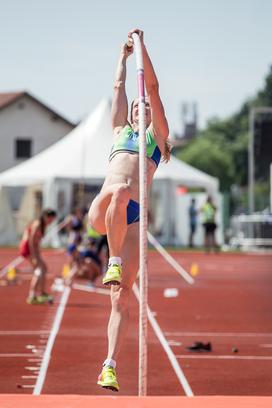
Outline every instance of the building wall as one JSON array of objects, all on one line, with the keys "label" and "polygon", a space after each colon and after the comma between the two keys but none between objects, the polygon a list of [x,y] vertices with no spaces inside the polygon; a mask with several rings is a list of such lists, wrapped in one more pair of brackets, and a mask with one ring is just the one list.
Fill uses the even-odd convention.
[{"label": "building wall", "polygon": [[15,141],[17,138],[24,139],[32,139],[32,156],[33,156],[50,146],[67,134],[73,129],[73,126],[58,117],[41,105],[25,95],[17,101],[10,105],[0,110],[0,172],[8,169],[24,161],[24,159],[16,159],[15,152]]}]

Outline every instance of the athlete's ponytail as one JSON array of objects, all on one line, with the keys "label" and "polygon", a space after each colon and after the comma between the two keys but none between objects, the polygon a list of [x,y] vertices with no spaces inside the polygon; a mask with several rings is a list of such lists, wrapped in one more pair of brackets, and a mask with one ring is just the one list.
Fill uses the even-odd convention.
[{"label": "athlete's ponytail", "polygon": [[170,142],[168,138],[165,141],[164,147],[164,151],[162,155],[162,161],[166,163],[170,160],[171,155],[171,151],[172,147]]}]

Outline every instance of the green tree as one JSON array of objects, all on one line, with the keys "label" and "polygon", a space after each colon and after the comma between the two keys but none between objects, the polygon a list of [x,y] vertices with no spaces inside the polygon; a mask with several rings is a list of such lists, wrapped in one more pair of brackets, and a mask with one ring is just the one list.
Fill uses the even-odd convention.
[{"label": "green tree", "polygon": [[232,160],[227,145],[221,140],[216,141],[215,135],[211,134],[210,137],[199,137],[178,154],[178,158],[211,175],[219,178],[221,191],[223,191],[229,188],[232,182],[233,177],[232,172]]},{"label": "green tree", "polygon": [[245,101],[237,112],[229,118],[223,120],[218,118],[214,118],[209,121],[206,128],[198,134],[196,138],[180,151],[177,150],[176,154],[178,158],[209,174],[219,178],[221,191],[229,190],[230,186],[234,184],[242,187],[247,185],[248,177],[248,150],[249,114],[251,106],[272,106],[272,65],[265,79],[263,88],[258,92],[256,96]]}]

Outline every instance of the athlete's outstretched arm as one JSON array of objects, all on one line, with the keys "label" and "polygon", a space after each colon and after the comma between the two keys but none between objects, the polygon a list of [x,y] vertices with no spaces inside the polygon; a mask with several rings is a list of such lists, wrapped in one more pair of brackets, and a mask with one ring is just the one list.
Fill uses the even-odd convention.
[{"label": "athlete's outstretched arm", "polygon": [[127,124],[128,104],[126,92],[125,88],[126,74],[126,61],[129,55],[133,54],[133,47],[128,47],[125,43],[121,49],[121,50],[117,67],[115,80],[114,85],[114,91],[112,105],[111,114],[112,126],[114,130],[114,133],[119,131],[123,127]]},{"label": "athlete's outstretched arm", "polygon": [[[134,32],[138,34],[142,45],[143,57],[145,80],[146,89],[150,102],[152,122],[153,131],[156,138],[162,138],[164,142],[169,135],[169,131],[168,124],[165,114],[164,109],[159,93],[159,83],[154,70],[153,66],[146,48],[144,42],[143,36],[143,32],[138,29],[134,29],[128,35],[130,38]],[[161,145],[161,140],[157,140],[158,144]]]}]

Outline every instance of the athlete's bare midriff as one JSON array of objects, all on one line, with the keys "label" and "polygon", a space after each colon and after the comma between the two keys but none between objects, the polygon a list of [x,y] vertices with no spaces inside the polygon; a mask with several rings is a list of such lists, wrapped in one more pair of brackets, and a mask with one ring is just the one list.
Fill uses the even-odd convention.
[{"label": "athlete's bare midriff", "polygon": [[[139,155],[126,152],[120,152],[113,157],[109,164],[108,172],[106,178],[102,187],[101,192],[102,192],[109,186],[115,184],[124,183],[128,185],[131,189],[131,198],[137,201],[139,200]],[[147,158],[147,190],[149,191],[151,186],[154,173],[155,173],[156,167],[152,160]]]}]

